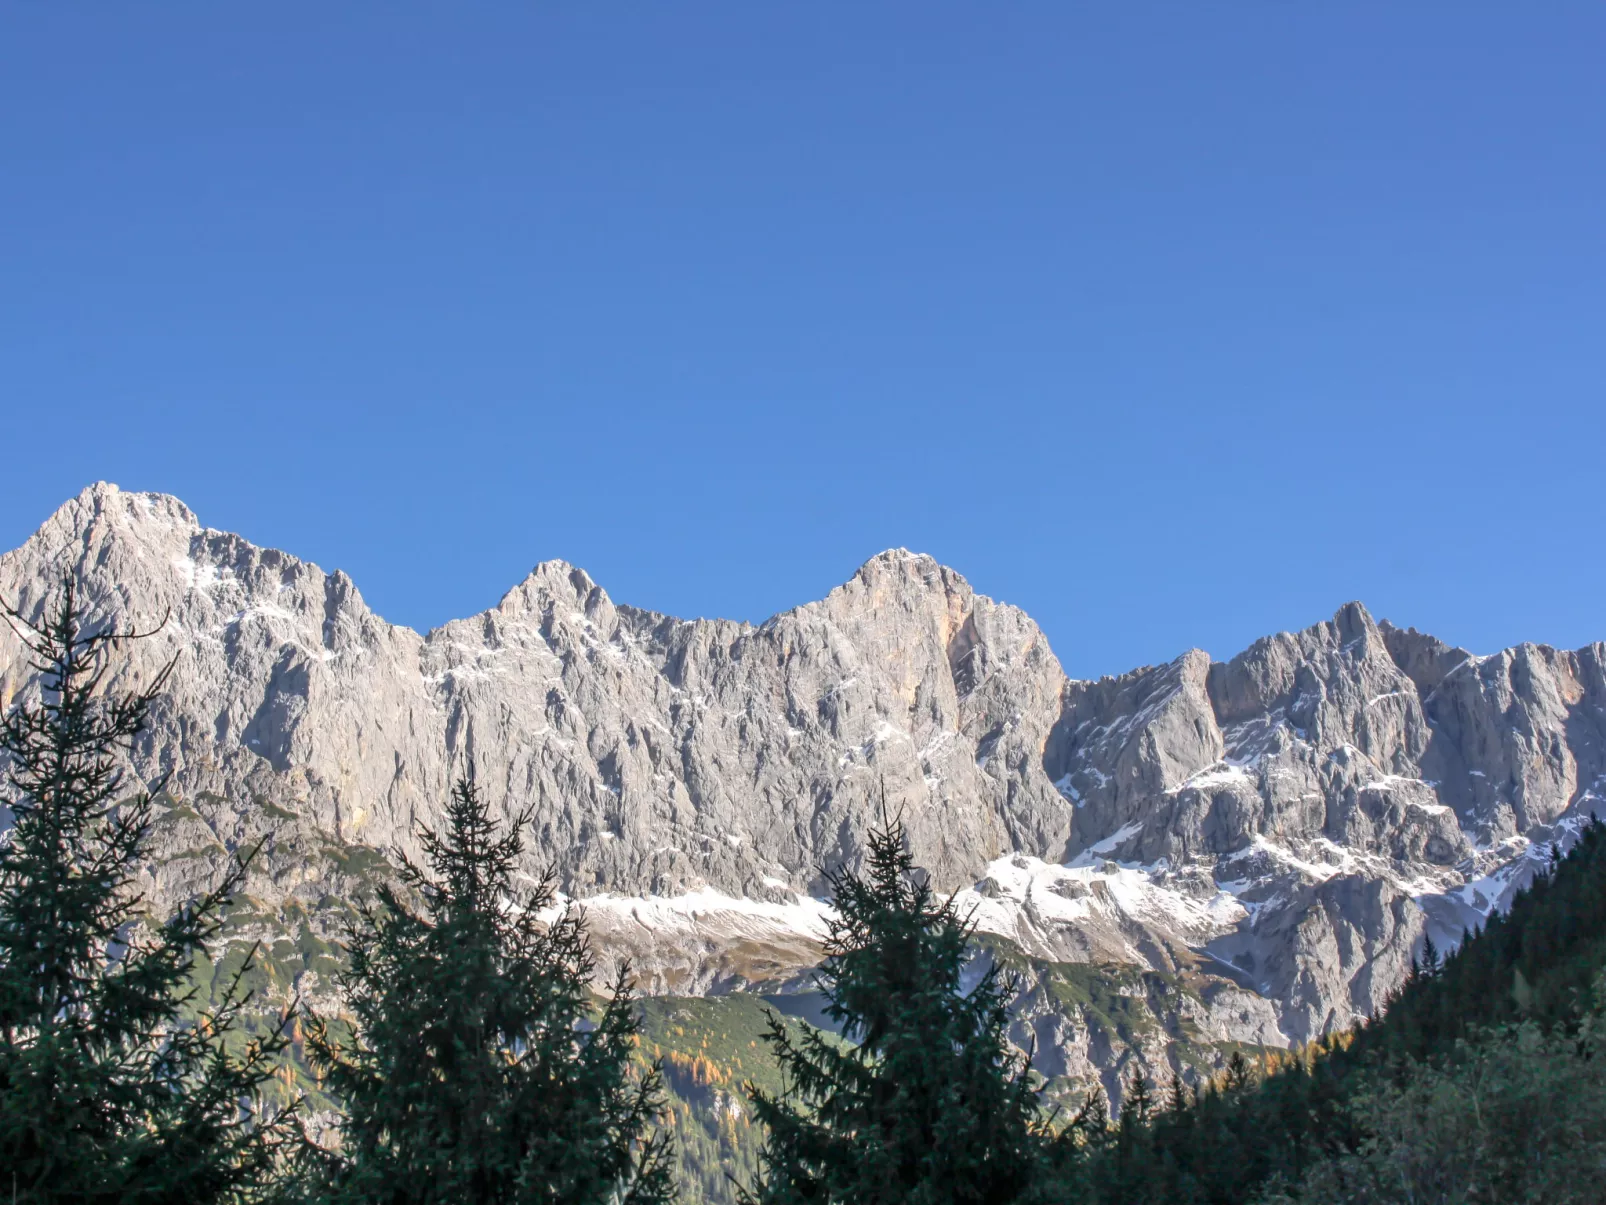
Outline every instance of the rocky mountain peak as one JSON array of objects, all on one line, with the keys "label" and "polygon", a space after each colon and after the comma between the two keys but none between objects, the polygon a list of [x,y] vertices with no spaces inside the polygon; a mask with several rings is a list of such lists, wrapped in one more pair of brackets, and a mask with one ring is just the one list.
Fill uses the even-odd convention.
[{"label": "rocky mountain peak", "polygon": [[594,609],[611,605],[605,591],[594,582],[584,570],[558,558],[537,564],[524,579],[504,595],[495,609],[502,615],[510,617],[542,616],[559,608],[587,615]]},{"label": "rocky mountain peak", "polygon": [[127,492],[108,482],[96,482],[62,504],[44,522],[29,542],[47,561],[53,559],[64,565],[87,549],[116,541],[129,541],[154,547],[173,545],[203,530],[194,514],[178,499],[162,494]]},{"label": "rocky mountain peak", "polygon": [[907,589],[919,592],[938,592],[944,595],[959,594],[967,598],[973,593],[969,584],[957,571],[942,565],[927,554],[915,553],[901,547],[882,551],[864,562],[849,581],[836,589],[843,592],[859,585],[871,590],[884,589]]}]

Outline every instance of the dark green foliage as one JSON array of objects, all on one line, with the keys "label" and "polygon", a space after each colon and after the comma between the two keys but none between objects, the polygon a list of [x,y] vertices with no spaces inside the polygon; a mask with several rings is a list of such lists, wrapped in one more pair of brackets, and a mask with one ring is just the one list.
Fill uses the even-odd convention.
[{"label": "dark green foliage", "polygon": [[671,1200],[669,1139],[649,1134],[649,1124],[662,1108],[659,1071],[635,1067],[640,1023],[622,972],[594,1025],[588,1017],[594,965],[579,912],[567,908],[548,923],[538,917],[556,898],[550,877],[523,894],[513,888],[523,818],[501,837],[471,782],[460,782],[451,797],[445,834],[423,834],[430,874],[404,860],[402,878],[422,904],[416,912],[387,886],[352,935],[349,972],[342,976],[356,1036],[340,1039],[314,1017],[307,1024],[307,1046],[329,1092],[344,1103],[340,1150],[329,1155],[321,1194],[330,1201],[470,1205],[510,1202],[643,1205]]},{"label": "dark green foliage", "polygon": [[1575,1033],[1546,1032],[1531,1021],[1461,1041],[1446,1057],[1400,1065],[1389,1074],[1362,1075],[1344,1109],[1361,1140],[1335,1157],[1314,1163],[1294,1188],[1270,1191],[1266,1205],[1415,1205],[1430,1202],[1446,1205],[1591,1205],[1606,1196],[1606,1025],[1598,1012],[1586,1017]]},{"label": "dark green foliage", "polygon": [[127,634],[85,631],[71,580],[35,626],[9,606],[5,609],[43,679],[42,702],[14,707],[0,725],[0,749],[8,756],[12,829],[0,852],[0,1190],[18,1202],[213,1202],[246,1199],[265,1180],[287,1135],[290,1116],[261,1106],[261,1092],[285,1043],[282,1023],[253,1039],[236,1041],[247,998],[236,975],[210,1010],[190,1011],[192,965],[220,924],[223,906],[245,872],[240,862],[215,890],[154,927],[143,919],[134,881],[153,815],[149,791],[127,799],[120,758],[144,726],[165,672],[138,694],[117,697],[105,689],[111,654]]},{"label": "dark green foliage", "polygon": [[1026,1199],[1038,1186],[1043,1150],[1039,1105],[1026,1064],[1008,1046],[1006,1004],[1014,989],[993,964],[968,991],[962,985],[970,928],[950,901],[939,901],[906,852],[902,825],[893,822],[871,836],[868,875],[830,874],[836,911],[817,981],[828,1001],[826,1012],[848,1041],[838,1043],[818,1031],[794,1029],[773,1016],[767,1039],[782,1070],[784,1089],[779,1094],[751,1087],[754,1111],[767,1130],[756,1200],[774,1205],[805,1201],[871,1205],[1006,1202]]},{"label": "dark green foliage", "polygon": [[1130,1099],[1113,1133],[1100,1110],[1083,1110],[1058,1148],[1062,1188],[1068,1197],[1098,1203],[1198,1202],[1239,1205],[1262,1199],[1332,1205],[1338,1202],[1596,1201],[1606,1168],[1606,1059],[1597,1054],[1603,1023],[1591,1012],[1591,985],[1606,964],[1606,825],[1590,824],[1567,857],[1556,860],[1499,916],[1443,958],[1427,942],[1414,972],[1380,1020],[1291,1056],[1255,1065],[1235,1054],[1224,1074],[1192,1094],[1174,1085],[1166,1107],[1144,1118]]}]

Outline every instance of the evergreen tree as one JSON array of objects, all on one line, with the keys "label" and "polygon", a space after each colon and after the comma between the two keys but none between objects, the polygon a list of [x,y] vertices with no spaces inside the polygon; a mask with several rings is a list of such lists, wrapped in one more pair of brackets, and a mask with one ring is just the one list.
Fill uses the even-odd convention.
[{"label": "evergreen tree", "polygon": [[806,1201],[872,1205],[1002,1203],[1026,1199],[1038,1186],[1045,1144],[1028,1065],[1006,1043],[1006,1003],[1014,986],[991,966],[967,992],[963,984],[970,927],[949,901],[939,901],[907,852],[902,825],[893,821],[871,835],[867,876],[831,872],[835,908],[818,981],[845,1042],[812,1030],[792,1030],[773,1014],[768,1039],[787,1084],[778,1097],[748,1086],[756,1115],[768,1129],[755,1200],[766,1205]]},{"label": "evergreen tree", "polygon": [[1234,1050],[1229,1057],[1224,1077],[1226,1089],[1232,1093],[1240,1093],[1251,1087],[1252,1079],[1249,1064],[1240,1050]]},{"label": "evergreen tree", "polygon": [[341,1037],[316,1018],[308,1018],[308,1048],[327,1088],[345,1104],[340,1150],[329,1153],[321,1193],[328,1201],[395,1205],[535,1203],[648,1205],[673,1200],[668,1134],[648,1135],[649,1125],[662,1109],[660,1071],[633,1067],[640,1023],[622,970],[595,1024],[588,1019],[593,962],[579,911],[568,907],[546,924],[539,918],[556,900],[551,876],[521,895],[514,886],[523,816],[502,836],[474,785],[465,779],[452,792],[444,833],[422,834],[430,873],[403,859],[402,880],[420,901],[417,911],[387,887],[352,935],[350,969],[343,977],[355,1032]]},{"label": "evergreen tree", "polygon": [[1153,1096],[1147,1079],[1140,1065],[1134,1068],[1133,1075],[1123,1100],[1121,1112],[1121,1123],[1123,1127],[1145,1125],[1149,1120],[1153,1107]]},{"label": "evergreen tree", "polygon": [[1440,958],[1437,948],[1430,935],[1424,933],[1423,942],[1423,949],[1420,968],[1420,973],[1429,976],[1436,974],[1440,968]]},{"label": "evergreen tree", "polygon": [[1114,1136],[1111,1124],[1109,1102],[1101,1084],[1095,1081],[1071,1123],[1070,1129],[1074,1133],[1081,1148],[1090,1152],[1101,1152],[1112,1143]]},{"label": "evergreen tree", "polygon": [[1189,1093],[1180,1073],[1174,1068],[1168,1082],[1166,1101],[1166,1108],[1169,1113],[1179,1116],[1183,1114],[1190,1104]]},{"label": "evergreen tree", "polygon": [[106,688],[114,650],[133,634],[86,629],[71,578],[35,624],[7,603],[3,608],[42,684],[41,699],[14,706],[0,723],[0,749],[7,759],[12,830],[0,847],[0,1196],[19,1202],[219,1202],[248,1198],[266,1177],[288,1132],[289,1112],[271,1113],[257,1095],[286,1044],[282,1025],[267,1038],[226,1046],[247,1001],[234,985],[217,1008],[186,1024],[193,956],[219,930],[221,910],[244,876],[240,861],[217,888],[158,925],[144,918],[134,883],[152,817],[152,791],[133,793],[122,763],[168,674],[166,669],[138,694],[115,695]]}]

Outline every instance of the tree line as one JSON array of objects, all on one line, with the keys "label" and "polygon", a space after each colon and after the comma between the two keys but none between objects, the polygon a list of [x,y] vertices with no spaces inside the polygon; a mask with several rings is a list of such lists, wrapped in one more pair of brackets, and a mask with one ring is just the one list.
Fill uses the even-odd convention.
[{"label": "tree line", "polygon": [[[500,825],[471,779],[453,788],[441,829],[422,833],[423,865],[401,858],[398,881],[362,904],[348,941],[339,1017],[292,1004],[263,1035],[244,1032],[246,964],[217,1002],[197,1002],[190,973],[242,885],[253,851],[243,851],[219,884],[163,921],[143,915],[136,879],[163,783],[133,782],[126,764],[169,672],[123,695],[108,686],[118,649],[140,633],[89,625],[70,579],[36,618],[5,606],[43,690],[13,705],[0,723],[12,825],[0,843],[0,1194],[18,1202],[238,1203],[659,1205],[676,1197],[661,1067],[646,1060],[627,969],[600,990],[580,910],[560,903],[553,877],[521,886],[523,815]],[[748,1105],[765,1134],[757,1175],[737,1188],[749,1205],[1055,1205],[1074,1202],[1594,1202],[1606,1168],[1606,1087],[1600,974],[1606,951],[1606,837],[1596,825],[1501,916],[1443,960],[1430,949],[1383,1019],[1302,1050],[1253,1062],[1237,1054],[1213,1082],[1131,1080],[1116,1117],[1097,1087],[1072,1116],[1045,1106],[1042,1081],[1007,1037],[1015,980],[975,950],[970,923],[913,863],[899,819],[883,815],[860,872],[829,872],[835,910],[817,980],[836,1034],[771,1016],[766,1042],[782,1073],[778,1091],[747,1086]],[[298,1028],[319,1086],[341,1105],[332,1130],[314,1134],[302,1106],[268,1090]]]}]

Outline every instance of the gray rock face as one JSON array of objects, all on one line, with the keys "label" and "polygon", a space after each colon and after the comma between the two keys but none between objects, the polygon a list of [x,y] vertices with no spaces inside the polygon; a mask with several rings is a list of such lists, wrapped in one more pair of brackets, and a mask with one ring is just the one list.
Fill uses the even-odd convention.
[{"label": "gray rock face", "polygon": [[[754,626],[723,621],[681,621],[616,604],[580,570],[554,561],[539,566],[492,610],[421,636],[373,616],[348,578],[205,528],[177,500],[96,486],[62,508],[26,546],[0,559],[0,586],[26,610],[38,605],[65,570],[81,577],[99,615],[148,626],[170,615],[158,638],[130,646],[130,673],[137,678],[178,657],[171,688],[143,761],[173,773],[176,792],[274,801],[342,841],[411,849],[417,825],[433,820],[454,776],[472,767],[481,784],[512,811],[533,809],[536,858],[557,867],[567,890],[673,894],[706,886],[759,899],[819,884],[818,868],[856,855],[884,788],[889,808],[903,808],[920,854],[945,886],[965,884],[985,862],[1015,848],[1064,847],[1069,813],[1040,766],[1040,745],[1056,714],[1064,677],[1040,631],[1020,612],[975,595],[956,573],[901,551],[877,557],[828,598]],[[10,634],[0,646],[6,700],[27,681]]]},{"label": "gray rock face", "polygon": [[[1163,972],[1213,976],[1207,1028],[1224,1040],[1302,1039],[1376,1010],[1400,978],[1426,925],[1447,941],[1523,882],[1533,844],[1558,838],[1606,792],[1606,645],[1568,653],[1530,644],[1483,659],[1374,619],[1355,602],[1305,632],[1267,637],[1224,664],[1195,649],[1169,664],[1091,683],[1067,680],[1040,630],[1023,612],[978,595],[956,572],[903,550],[880,554],[829,596],[755,625],[666,617],[617,604],[579,568],[545,562],[490,610],[421,635],[375,617],[349,578],[202,526],[178,500],[96,485],[63,506],[23,547],[0,558],[0,592],[29,612],[66,572],[81,581],[98,617],[162,629],[130,647],[124,680],[148,680],[170,657],[178,660],[154,730],[135,755],[141,773],[171,772],[173,797],[148,885],[159,903],[183,898],[246,839],[269,840],[251,892],[267,908],[340,902],[385,867],[375,850],[415,850],[418,826],[435,823],[453,777],[470,769],[505,814],[530,813],[530,874],[552,866],[569,895],[590,900],[599,935],[665,987],[701,990],[798,974],[816,950],[821,869],[858,860],[882,799],[906,818],[915,854],[944,889],[964,889],[982,924],[1035,956],[1067,963],[1112,960]],[[11,634],[0,631],[0,703],[36,688]],[[1063,1038],[1056,1059],[1106,1068],[1091,1040]]]}]

